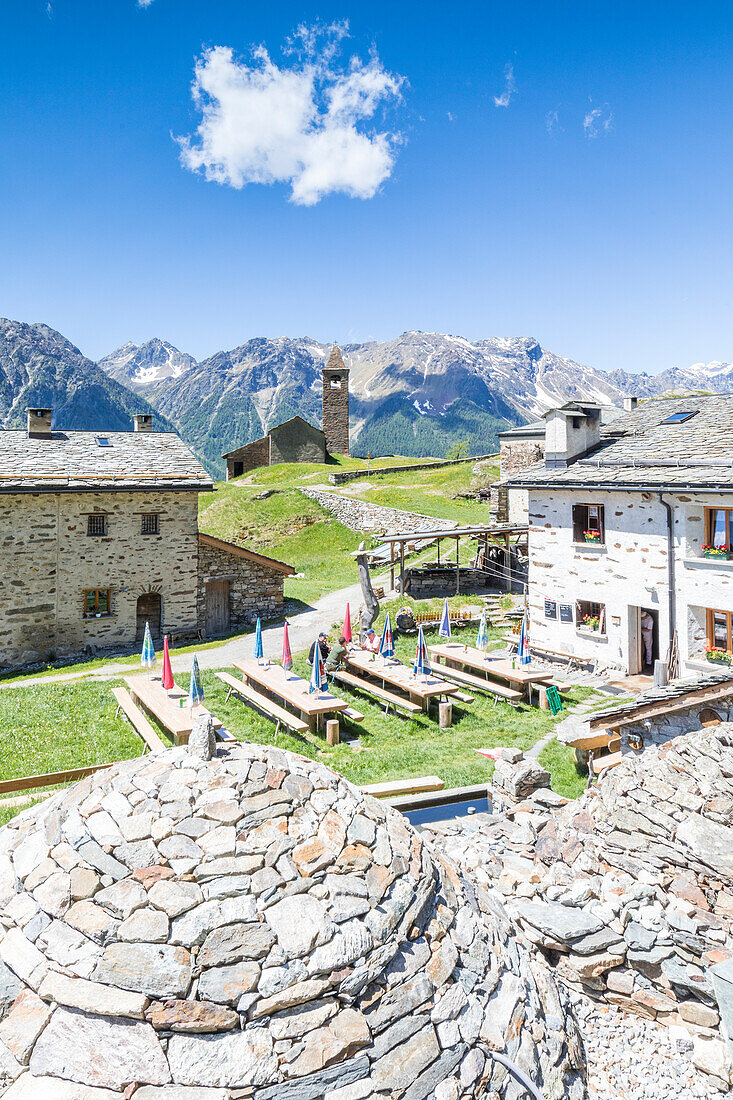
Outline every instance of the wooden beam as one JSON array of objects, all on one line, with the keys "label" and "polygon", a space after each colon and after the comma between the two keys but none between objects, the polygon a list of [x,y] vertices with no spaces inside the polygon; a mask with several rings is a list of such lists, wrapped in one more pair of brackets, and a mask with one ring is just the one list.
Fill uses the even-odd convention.
[{"label": "wooden beam", "polygon": [[396,780],[363,786],[362,791],[376,797],[381,798],[418,793],[443,790],[445,785],[443,780],[434,775],[404,780]]},{"label": "wooden beam", "polygon": [[460,595],[460,564],[459,555],[460,541],[460,537],[456,537],[456,595]]},{"label": "wooden beam", "polygon": [[0,795],[17,791],[56,785],[80,780],[98,771],[112,767],[117,762],[113,761],[108,763],[58,772],[23,777],[4,781],[0,781]]}]

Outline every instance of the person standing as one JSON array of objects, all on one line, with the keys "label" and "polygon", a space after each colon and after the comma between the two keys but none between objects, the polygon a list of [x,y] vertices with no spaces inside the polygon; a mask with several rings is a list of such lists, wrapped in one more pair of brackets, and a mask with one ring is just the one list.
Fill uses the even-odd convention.
[{"label": "person standing", "polygon": [[[328,636],[326,632],[320,632],[317,641],[320,649],[322,660],[326,661],[330,652],[330,648],[328,644]],[[308,657],[309,662],[312,666],[316,642],[313,642],[309,650]]]},{"label": "person standing", "polygon": [[652,616],[648,611],[644,610],[641,615],[641,628],[642,640],[644,648],[645,662],[645,666],[651,666],[653,659],[653,650],[654,620]]}]

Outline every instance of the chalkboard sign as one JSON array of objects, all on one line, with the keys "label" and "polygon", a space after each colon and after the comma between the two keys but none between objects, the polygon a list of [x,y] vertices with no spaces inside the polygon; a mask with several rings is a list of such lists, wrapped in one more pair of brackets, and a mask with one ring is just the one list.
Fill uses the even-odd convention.
[{"label": "chalkboard sign", "polygon": [[564,623],[573,623],[573,608],[571,604],[560,604],[560,621]]},{"label": "chalkboard sign", "polygon": [[544,613],[546,618],[553,619],[557,619],[557,605],[556,601],[545,599],[544,602]]}]

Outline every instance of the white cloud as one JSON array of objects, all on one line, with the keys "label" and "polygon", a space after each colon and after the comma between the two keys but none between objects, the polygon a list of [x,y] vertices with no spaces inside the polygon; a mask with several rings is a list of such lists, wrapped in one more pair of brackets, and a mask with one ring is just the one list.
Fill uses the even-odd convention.
[{"label": "white cloud", "polygon": [[493,97],[495,106],[500,107],[508,107],[514,94],[516,93],[516,86],[513,67],[512,63],[507,63],[504,69],[505,85],[504,91],[498,96]]},{"label": "white cloud", "polygon": [[560,125],[559,120],[559,109],[553,109],[548,111],[545,117],[545,126],[548,133],[550,134],[563,129]]},{"label": "white cloud", "polygon": [[151,6],[154,0],[137,0],[137,6],[146,9]]},{"label": "white cloud", "polygon": [[353,55],[345,67],[335,64],[342,40],[348,35],[348,24],[340,23],[327,27],[302,25],[286,43],[285,55],[294,57],[291,65],[277,65],[263,46],[253,49],[251,64],[236,57],[231,48],[219,46],[207,50],[196,64],[191,94],[203,117],[194,136],[178,138],[182,165],[192,171],[202,171],[207,179],[239,189],[250,183],[291,185],[291,202],[311,206],[330,193],[341,192],[357,198],[371,198],[392,172],[400,135],[366,128],[382,104],[399,99],[403,78],[387,72],[375,53],[365,62]]},{"label": "white cloud", "polygon": [[585,133],[588,138],[596,138],[610,132],[614,129],[614,117],[608,105],[609,104],[605,104],[601,107],[589,109],[586,113],[583,120],[583,128]]}]

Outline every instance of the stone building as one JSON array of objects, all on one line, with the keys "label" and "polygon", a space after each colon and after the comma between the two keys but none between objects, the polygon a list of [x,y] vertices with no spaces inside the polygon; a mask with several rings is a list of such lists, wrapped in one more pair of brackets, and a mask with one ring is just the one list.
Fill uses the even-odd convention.
[{"label": "stone building", "polygon": [[335,345],[331,351],[323,375],[322,422],[326,440],[326,448],[330,452],[348,455],[350,451],[349,424],[349,371],[344,363],[340,350]]},{"label": "stone building", "polygon": [[214,490],[210,477],[175,433],[152,433],[149,417],[135,417],[135,431],[107,433],[51,430],[51,410],[29,410],[28,430],[0,432],[0,540],[4,562],[0,577],[0,668],[81,652],[130,645],[141,638],[147,620],[156,638],[163,633],[207,636],[223,633],[256,615],[273,613],[282,603],[283,579],[293,568],[238,547],[198,534],[198,494]]},{"label": "stone building", "polygon": [[[733,566],[728,549],[733,540],[733,396],[686,396],[649,401],[627,411],[602,428],[598,407],[573,405],[548,413],[545,461],[506,479],[507,489],[528,492],[530,534],[529,597],[532,643],[540,648],[636,673],[648,666],[641,619],[646,611],[653,659],[666,656],[674,635],[683,673],[706,669],[706,649],[715,648],[724,661],[733,655]],[[716,557],[709,556],[706,545],[719,548]]]},{"label": "stone building", "polygon": [[224,454],[227,467],[227,480],[240,476],[256,468],[282,463],[325,463],[330,453],[349,454],[349,372],[338,348],[334,346],[322,374],[322,429],[314,426],[298,415],[272,428],[261,438]]}]

